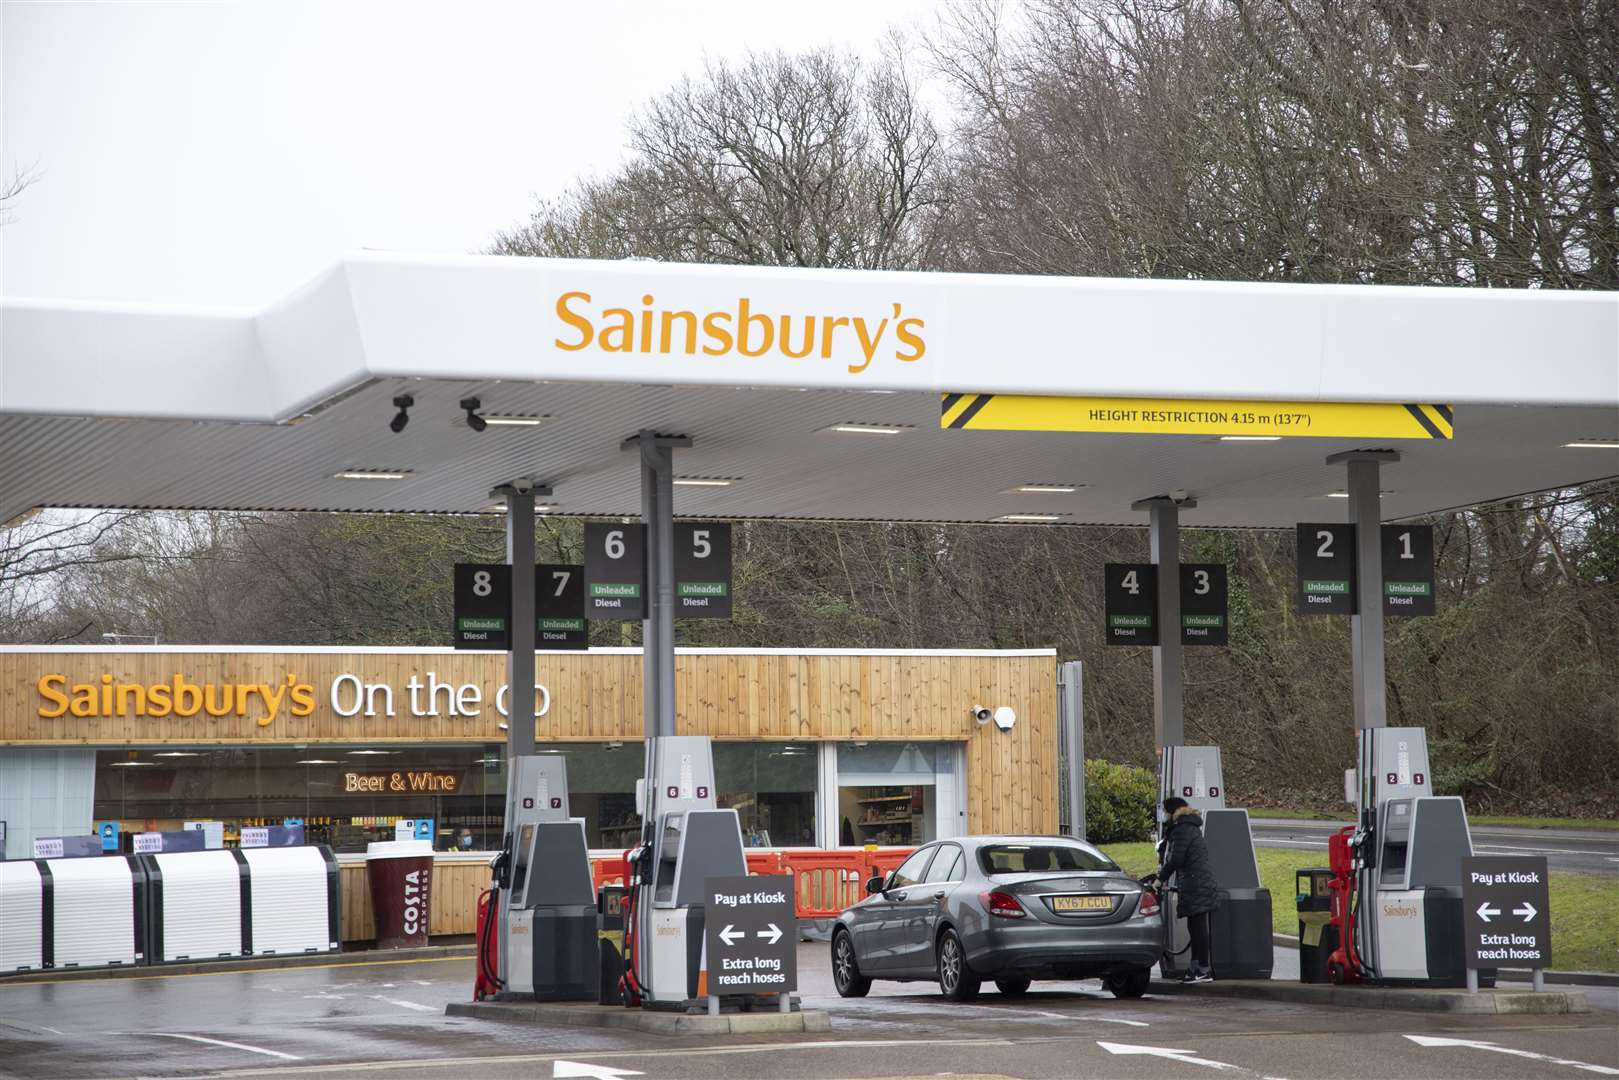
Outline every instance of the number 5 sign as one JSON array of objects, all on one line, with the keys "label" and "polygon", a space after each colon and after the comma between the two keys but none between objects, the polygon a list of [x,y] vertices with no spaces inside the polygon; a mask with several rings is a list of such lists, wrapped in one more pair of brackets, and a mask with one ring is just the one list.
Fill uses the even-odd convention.
[{"label": "number 5 sign", "polygon": [[730,523],[677,522],[673,529],[676,618],[730,618],[732,614],[732,535]]}]

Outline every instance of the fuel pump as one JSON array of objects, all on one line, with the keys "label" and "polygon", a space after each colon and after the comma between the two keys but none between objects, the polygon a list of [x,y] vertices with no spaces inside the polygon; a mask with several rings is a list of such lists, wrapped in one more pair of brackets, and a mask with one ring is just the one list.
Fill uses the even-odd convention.
[{"label": "fuel pump", "polygon": [[[1410,982],[1454,987],[1465,984],[1462,925],[1462,860],[1473,853],[1462,799],[1431,795],[1431,777],[1424,728],[1381,728],[1360,730],[1356,774],[1357,823],[1353,831],[1335,839],[1329,851],[1335,872],[1334,889],[1343,893],[1340,945],[1329,960],[1329,971],[1336,981]],[[1340,923],[1338,897],[1334,897],[1334,923]]]},{"label": "fuel pump", "polygon": [[569,817],[565,759],[555,755],[531,755],[511,758],[507,830],[502,852],[492,861],[492,890],[480,904],[476,997],[509,1000],[596,1000],[599,975],[595,895],[583,820]]},{"label": "fuel pump", "polygon": [[663,736],[648,740],[648,776],[638,785],[637,799],[645,823],[642,844],[631,854],[630,911],[625,914],[627,966],[625,1003],[659,1008],[696,1009],[707,994],[704,931],[705,878],[721,876],[739,876],[747,873],[739,819],[734,810],[716,808],[711,740],[705,736]]},{"label": "fuel pump", "polygon": [[[1182,798],[1203,817],[1203,831],[1221,900],[1211,919],[1212,964],[1217,978],[1271,978],[1274,955],[1270,894],[1260,883],[1247,809],[1226,809],[1220,750],[1213,746],[1165,746],[1160,750],[1158,826],[1158,842],[1163,840],[1162,800],[1174,795]],[[1166,979],[1183,975],[1190,962],[1187,924],[1176,916],[1174,889],[1165,889],[1163,900],[1166,946],[1159,970]]]}]

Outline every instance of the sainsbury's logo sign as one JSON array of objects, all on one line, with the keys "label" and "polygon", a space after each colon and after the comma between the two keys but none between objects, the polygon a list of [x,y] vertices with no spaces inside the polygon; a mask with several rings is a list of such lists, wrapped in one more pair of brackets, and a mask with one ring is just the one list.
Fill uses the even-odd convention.
[{"label": "sainsbury's logo sign", "polygon": [[555,347],[572,353],[588,350],[656,355],[829,360],[844,363],[850,373],[859,375],[880,359],[908,363],[922,359],[926,351],[924,318],[906,314],[898,301],[882,314],[783,313],[758,309],[750,298],[740,297],[733,309],[698,311],[662,308],[651,294],[642,295],[636,307],[602,306],[589,292],[571,291],[558,296],[554,310],[560,325]]}]

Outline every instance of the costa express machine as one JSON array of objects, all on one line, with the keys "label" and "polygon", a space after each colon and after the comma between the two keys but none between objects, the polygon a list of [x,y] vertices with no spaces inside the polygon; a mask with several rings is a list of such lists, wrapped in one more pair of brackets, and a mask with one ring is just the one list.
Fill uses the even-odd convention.
[{"label": "costa express machine", "polygon": [[508,829],[503,852],[493,862],[492,898],[480,912],[477,997],[505,1000],[596,1000],[600,978],[597,907],[583,820],[569,817],[565,758],[545,754],[513,757]]},{"label": "costa express machine", "polygon": [[[1160,782],[1159,817],[1164,797],[1179,796],[1202,815],[1204,836],[1221,901],[1211,919],[1211,961],[1217,979],[1268,979],[1272,975],[1274,955],[1271,895],[1260,883],[1247,809],[1226,809],[1220,750],[1213,746],[1167,746],[1160,749]],[[1185,921],[1176,916],[1174,893],[1166,893],[1163,902],[1167,947],[1159,968],[1165,978],[1179,977],[1190,965],[1189,933]],[[1160,843],[1167,822],[1160,821]]]},{"label": "costa express machine", "polygon": [[1335,876],[1333,924],[1339,928],[1339,945],[1329,960],[1329,976],[1336,982],[1372,981],[1461,987],[1466,981],[1462,919],[1462,860],[1472,854],[1470,832],[1461,798],[1431,795],[1431,776],[1424,729],[1381,727],[1359,731],[1358,764],[1352,775],[1358,822],[1330,839],[1329,854]]},{"label": "costa express machine", "polygon": [[716,808],[712,744],[707,736],[661,736],[647,740],[648,770],[636,793],[645,825],[642,845],[631,854],[630,911],[625,913],[626,949],[625,1005],[692,1011],[702,1008],[707,995],[704,915],[706,878],[747,874],[740,823],[735,810]]}]

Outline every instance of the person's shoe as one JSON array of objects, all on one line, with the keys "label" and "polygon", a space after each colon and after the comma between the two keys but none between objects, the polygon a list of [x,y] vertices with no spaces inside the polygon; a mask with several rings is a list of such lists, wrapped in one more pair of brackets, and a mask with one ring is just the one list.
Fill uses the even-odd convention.
[{"label": "person's shoe", "polygon": [[1197,971],[1193,968],[1189,968],[1181,977],[1179,981],[1184,984],[1189,984],[1197,981]]},{"label": "person's shoe", "polygon": [[1190,977],[1185,980],[1190,983],[1201,983],[1214,981],[1214,977],[1211,970],[1203,969],[1193,969],[1189,974]]}]

